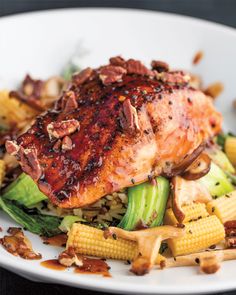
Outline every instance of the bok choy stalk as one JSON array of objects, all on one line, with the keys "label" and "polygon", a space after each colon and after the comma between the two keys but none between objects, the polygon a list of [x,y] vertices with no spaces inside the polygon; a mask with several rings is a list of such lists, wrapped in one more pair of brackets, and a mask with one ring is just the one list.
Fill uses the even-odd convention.
[{"label": "bok choy stalk", "polygon": [[164,214],[167,201],[169,194],[170,188],[169,181],[163,177],[156,177],[156,186],[148,182],[137,185],[133,187],[128,188],[128,207],[126,213],[118,226],[127,230],[132,230],[136,228],[139,222],[143,223],[148,226],[152,227],[157,226],[162,224]]},{"label": "bok choy stalk", "polygon": [[196,181],[205,186],[213,197],[216,198],[226,194],[234,190],[233,186],[222,169],[213,162],[211,162],[211,167],[209,172],[203,177]]},{"label": "bok choy stalk", "polygon": [[67,215],[69,216],[65,216],[61,222],[60,226],[59,227],[60,230],[64,232],[68,232],[71,228],[73,224],[73,223],[78,222],[85,222],[85,220],[84,219],[79,217],[80,216]]},{"label": "bok choy stalk", "polygon": [[236,175],[235,175],[231,173],[226,171],[227,172],[225,172],[229,180],[230,180],[233,185],[236,185]]},{"label": "bok choy stalk", "polygon": [[41,192],[40,191],[37,186],[32,179],[32,178],[24,173],[23,173],[6,188],[3,193],[3,198],[5,199],[17,201],[18,203],[27,207],[31,207],[40,202],[48,198]]},{"label": "bok choy stalk", "polygon": [[227,156],[222,150],[216,148],[212,150],[207,151],[209,156],[215,164],[217,164],[224,172],[235,173],[235,169],[229,160]]}]

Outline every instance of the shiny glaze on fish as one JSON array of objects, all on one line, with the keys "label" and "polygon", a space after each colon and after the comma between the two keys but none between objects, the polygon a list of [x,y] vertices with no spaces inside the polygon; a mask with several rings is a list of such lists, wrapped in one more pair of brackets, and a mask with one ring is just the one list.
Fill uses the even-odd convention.
[{"label": "shiny glaze on fish", "polygon": [[[150,75],[134,74],[124,74],[121,79],[105,86],[99,77],[101,68],[89,72],[89,78],[81,84],[74,81],[69,89],[58,102],[54,109],[38,117],[32,127],[24,134],[18,138],[17,143],[21,149],[33,150],[40,169],[39,173],[33,173],[35,164],[27,163],[21,167],[36,181],[41,191],[45,193],[55,205],[65,208],[72,208],[81,207],[94,202],[105,195],[147,180],[156,175],[172,175],[172,171],[177,167],[201,145],[206,142],[221,130],[221,116],[215,109],[210,98],[200,91],[192,88],[186,83],[173,83],[165,82]],[[50,123],[72,120],[74,119],[80,123],[76,131],[68,135],[70,143],[66,150],[61,148],[63,138],[50,137],[47,128]],[[72,95],[76,98],[72,100],[73,109],[65,111],[65,98]],[[130,107],[135,114],[130,117]]]}]

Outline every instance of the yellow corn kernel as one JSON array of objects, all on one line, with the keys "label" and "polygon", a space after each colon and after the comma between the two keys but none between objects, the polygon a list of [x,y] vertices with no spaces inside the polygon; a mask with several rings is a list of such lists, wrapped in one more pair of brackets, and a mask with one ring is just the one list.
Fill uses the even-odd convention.
[{"label": "yellow corn kernel", "polygon": [[[84,255],[100,257],[103,258],[123,260],[128,260],[132,261],[139,254],[137,243],[134,241],[130,241],[120,238],[114,239],[114,237],[109,237],[106,239],[104,238],[102,230],[78,223],[74,223],[69,233],[66,248],[73,248],[76,253]],[[160,253],[157,258],[156,263],[159,264],[166,259]]]},{"label": "yellow corn kernel", "polygon": [[5,162],[2,160],[0,160],[0,189],[2,185],[4,180],[5,174]]},{"label": "yellow corn kernel", "polygon": [[219,219],[215,216],[211,216],[192,222],[185,224],[185,228],[186,232],[184,236],[180,238],[172,239],[168,240],[168,245],[172,252],[173,256],[177,256],[197,252],[207,248],[220,242],[224,239],[225,235],[224,228]]},{"label": "yellow corn kernel", "polygon": [[211,215],[215,215],[219,218],[222,223],[224,223],[227,221],[236,219],[236,191],[234,191],[232,192],[227,194],[223,196],[211,201],[212,202],[207,203],[207,210]]},{"label": "yellow corn kernel", "polygon": [[225,141],[225,148],[224,146],[226,154],[228,157],[231,163],[235,166],[236,166],[236,137],[227,137]]},{"label": "yellow corn kernel", "polygon": [[[192,203],[194,204],[183,206],[182,208],[185,215],[183,222],[184,223],[191,221],[197,220],[201,218],[207,217],[209,215],[206,209],[206,205],[203,203]],[[164,221],[164,224],[170,225],[174,225],[178,223],[173,212],[172,208],[170,208],[166,210]]]}]

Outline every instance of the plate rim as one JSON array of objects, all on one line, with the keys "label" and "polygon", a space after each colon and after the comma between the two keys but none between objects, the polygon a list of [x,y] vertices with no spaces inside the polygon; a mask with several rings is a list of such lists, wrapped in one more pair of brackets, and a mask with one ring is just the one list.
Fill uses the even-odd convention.
[{"label": "plate rim", "polygon": [[75,282],[75,278],[73,273],[67,273],[68,277],[63,282],[63,273],[65,276],[65,272],[61,272],[44,268],[44,271],[40,273],[41,274],[32,272],[32,265],[26,263],[22,273],[22,262],[21,258],[16,258],[14,261],[14,270],[11,269],[12,265],[9,264],[6,257],[5,263],[0,260],[0,266],[6,269],[11,272],[13,272],[22,277],[27,278],[33,281],[36,281],[44,283],[50,283],[69,286],[73,287],[78,288],[100,292],[105,291],[114,294],[148,294],[152,295],[157,294],[161,295],[162,294],[172,294],[176,295],[185,294],[210,294],[220,292],[231,291],[235,289],[235,281],[233,280],[224,284],[219,281],[214,282],[214,290],[211,285],[205,286],[198,285],[198,289],[191,289],[191,285],[187,285],[184,287],[179,288],[169,286],[169,288],[163,287],[156,285],[138,285],[138,288],[133,288],[136,286],[135,283],[129,283],[119,282],[119,285],[111,279],[113,278],[104,278],[100,276],[96,277],[92,275],[83,275],[83,279]]},{"label": "plate rim", "polygon": [[172,12],[157,11],[148,9],[139,8],[135,8],[103,7],[77,7],[72,8],[68,8],[44,9],[36,11],[21,12],[9,15],[5,15],[0,17],[0,27],[2,22],[8,21],[12,19],[28,18],[32,16],[38,16],[45,14],[68,13],[76,11],[92,12],[96,12],[99,10],[103,12],[115,12],[144,14],[157,15],[162,15],[169,18],[173,18],[194,23],[200,25],[208,26],[214,29],[216,28],[222,30],[226,33],[232,34],[236,37],[236,28],[231,26],[212,21],[196,17],[186,15]]},{"label": "plate rim", "polygon": [[[138,286],[138,289],[135,289],[135,283],[120,282],[118,285],[115,281],[105,279],[105,284],[103,278],[99,277],[99,279],[93,277],[89,278],[85,277],[76,283],[73,278],[73,274],[69,277],[62,281],[63,274],[61,273],[46,269],[42,272],[32,272],[32,266],[26,263],[23,270],[21,260],[15,259],[13,263],[11,258],[8,255],[0,257],[0,266],[29,279],[39,279],[40,282],[48,282],[71,286],[86,289],[98,291],[104,291],[112,293],[146,294],[194,294],[213,293],[223,291],[228,291],[236,289],[236,281],[231,280],[226,283],[216,280],[213,290],[211,285],[198,286],[198,290],[194,290],[190,285],[178,287],[177,290],[170,286],[167,288],[156,285],[142,285]],[[218,23],[194,17],[173,13],[157,11],[153,11],[144,9],[124,8],[118,8],[102,7],[96,8],[78,7],[76,8],[61,8],[27,12],[26,12],[3,16],[0,19],[0,29],[3,22],[16,21],[34,16],[40,17],[40,16],[48,14],[69,14],[72,12],[78,11],[81,13],[85,12],[114,13],[119,12],[131,14],[146,14],[160,16],[167,18],[171,18],[177,21],[182,21],[210,28],[214,30],[218,30],[222,33],[231,35],[236,39],[236,29],[232,27]]]}]

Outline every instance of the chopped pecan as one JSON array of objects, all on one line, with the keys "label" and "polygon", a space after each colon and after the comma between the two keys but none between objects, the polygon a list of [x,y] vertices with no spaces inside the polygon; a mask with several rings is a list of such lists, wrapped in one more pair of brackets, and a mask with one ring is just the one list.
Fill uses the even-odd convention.
[{"label": "chopped pecan", "polygon": [[224,88],[223,84],[221,82],[218,82],[214,83],[208,86],[204,91],[205,94],[213,98],[214,99],[216,98],[223,92]]},{"label": "chopped pecan", "polygon": [[44,110],[44,106],[43,106],[41,101],[40,100],[44,83],[43,81],[39,80],[32,79],[30,75],[26,75],[26,76],[19,91],[11,91],[9,95],[25,103],[39,111],[43,111]]},{"label": "chopped pecan", "polygon": [[125,65],[125,61],[121,56],[118,56],[110,58],[110,60],[109,60],[111,65],[118,66],[124,67],[123,66]]},{"label": "chopped pecan", "polygon": [[20,147],[16,142],[17,141],[11,141],[7,140],[5,144],[5,145],[7,151],[10,155],[15,156],[18,154]]},{"label": "chopped pecan", "polygon": [[236,230],[236,220],[231,220],[226,222],[225,221],[224,226],[226,228],[235,228]]},{"label": "chopped pecan", "polygon": [[165,62],[157,60],[153,60],[151,63],[152,69],[155,70],[160,73],[163,72],[168,72],[169,70],[169,65]]},{"label": "chopped pecan", "polygon": [[69,136],[65,136],[62,140],[62,150],[67,150],[65,151],[70,150],[71,150],[73,146],[73,144],[71,138]]},{"label": "chopped pecan", "polygon": [[236,236],[236,220],[231,220],[224,223],[224,224],[226,236],[229,237]]},{"label": "chopped pecan", "polygon": [[193,62],[194,65],[198,64],[201,60],[203,57],[203,51],[198,51],[195,55],[192,62]]},{"label": "chopped pecan", "polygon": [[22,84],[22,88],[21,89],[24,94],[28,96],[32,96],[33,95],[36,99],[40,98],[42,88],[43,84],[43,81],[34,79],[32,79],[30,75],[26,75],[26,76]]},{"label": "chopped pecan", "polygon": [[69,119],[71,120],[66,120],[58,122],[50,122],[52,123],[48,124],[47,129],[49,136],[49,137],[60,138],[65,137],[63,136],[69,135],[73,133],[77,130],[79,129],[80,125],[79,121],[75,119]]},{"label": "chopped pecan", "polygon": [[225,228],[225,232],[227,237],[229,237],[236,236],[236,228]]},{"label": "chopped pecan", "polygon": [[156,72],[156,76],[157,80],[160,80],[165,83],[181,85],[183,84],[187,84],[190,80],[190,76],[181,71],[173,71],[169,72],[164,72],[160,73]]},{"label": "chopped pecan", "polygon": [[32,246],[30,242],[24,234],[22,230],[19,228],[9,228],[8,232],[11,236],[4,236],[0,241],[3,246],[7,251],[15,256],[19,256],[25,259],[33,260],[34,259],[41,259],[43,255],[34,252],[32,248]]},{"label": "chopped pecan", "polygon": [[75,252],[73,248],[68,248],[68,249],[64,251],[59,255],[58,259],[60,264],[61,264],[68,267],[73,265],[74,264],[78,266],[82,266],[83,265],[83,261],[82,260]]},{"label": "chopped pecan", "polygon": [[81,85],[88,80],[91,76],[93,72],[93,69],[92,69],[89,67],[83,70],[78,73],[75,73],[72,78],[73,84],[74,82],[77,86]]},{"label": "chopped pecan", "polygon": [[129,99],[126,99],[123,103],[123,109],[120,115],[120,121],[121,127],[125,130],[130,133],[132,133],[135,131],[139,131],[140,129],[139,125],[137,112],[135,107],[133,107]]},{"label": "chopped pecan", "polygon": [[76,100],[76,97],[74,91],[70,91],[72,90],[68,91],[67,91],[63,97],[62,102],[62,107],[65,113],[68,113],[78,108],[78,104]]},{"label": "chopped pecan", "polygon": [[62,142],[59,138],[53,146],[53,150],[55,151],[59,151],[62,145]]},{"label": "chopped pecan", "polygon": [[37,157],[36,151],[33,149],[25,149],[21,147],[20,146],[19,155],[21,164],[23,171],[24,171],[28,174],[36,181],[39,179],[42,174],[42,170],[38,160]]},{"label": "chopped pecan", "polygon": [[104,85],[108,85],[112,83],[117,82],[121,80],[123,75],[126,74],[127,71],[123,68],[119,66],[114,66],[110,65],[108,66],[102,67],[100,72],[99,77]]},{"label": "chopped pecan", "polygon": [[146,66],[141,63],[140,61],[132,59],[130,59],[126,62],[125,66],[128,74],[135,74],[149,76],[154,76],[153,71],[149,70]]},{"label": "chopped pecan", "polygon": [[236,246],[236,237],[226,237],[225,241],[226,243],[226,247],[229,248],[235,248]]}]

